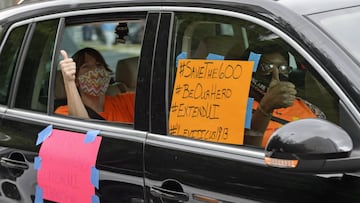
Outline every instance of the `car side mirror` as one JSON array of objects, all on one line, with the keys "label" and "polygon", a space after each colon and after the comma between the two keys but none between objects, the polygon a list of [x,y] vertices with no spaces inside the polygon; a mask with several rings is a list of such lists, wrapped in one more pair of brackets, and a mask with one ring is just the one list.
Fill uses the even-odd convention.
[{"label": "car side mirror", "polygon": [[356,164],[349,158],[353,149],[353,144],[351,139],[347,132],[338,126],[326,120],[320,119],[311,118],[307,119],[303,119],[289,123],[275,131],[270,138],[265,148],[265,162],[268,166],[287,170],[297,172],[326,173],[339,172],[358,170],[360,166],[358,158]]}]

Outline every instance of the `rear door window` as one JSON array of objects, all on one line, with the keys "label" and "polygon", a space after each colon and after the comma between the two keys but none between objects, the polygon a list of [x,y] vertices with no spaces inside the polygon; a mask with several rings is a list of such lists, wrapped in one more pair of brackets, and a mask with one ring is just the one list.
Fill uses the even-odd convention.
[{"label": "rear door window", "polygon": [[22,43],[27,29],[27,25],[23,25],[12,30],[4,43],[1,48],[0,59],[1,63],[0,64],[0,103],[5,105],[8,101],[10,87],[11,85],[11,81],[16,65],[21,48]]},{"label": "rear door window", "polygon": [[31,34],[31,40],[24,50],[25,56],[22,66],[22,73],[18,82],[18,89],[16,97],[15,107],[42,112],[47,112],[48,90],[49,82],[52,58],[54,48],[56,33],[58,25],[58,20],[51,20],[35,23],[36,26]]}]

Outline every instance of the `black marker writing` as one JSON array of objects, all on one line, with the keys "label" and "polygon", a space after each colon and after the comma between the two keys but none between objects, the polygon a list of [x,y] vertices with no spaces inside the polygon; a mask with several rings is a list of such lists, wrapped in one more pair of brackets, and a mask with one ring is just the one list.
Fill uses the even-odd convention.
[{"label": "black marker writing", "polygon": [[204,105],[197,106],[193,105],[187,105],[183,103],[182,103],[178,105],[175,105],[177,104],[171,106],[171,112],[178,112],[175,114],[178,118],[179,117],[198,118],[199,117],[210,119],[219,119],[218,115],[217,114],[217,109],[220,108],[220,105],[207,103]]},{"label": "black marker writing", "polygon": [[179,68],[179,77],[191,78],[198,79],[240,79],[240,78],[242,74],[242,67],[239,63],[234,66],[229,64],[225,65],[223,61],[219,66],[215,66],[213,61],[208,61],[204,62],[204,65],[198,66],[192,66],[191,61],[184,61],[186,62],[181,62]]},{"label": "black marker writing", "polygon": [[[212,100],[223,99],[227,99],[231,97],[232,95],[232,90],[229,88],[217,88],[216,84],[211,85],[211,89],[205,89],[201,83],[197,83],[195,87],[191,88],[188,84],[184,84],[182,90],[183,88],[183,91],[182,98],[187,99],[191,98],[192,99]],[[177,91],[179,88],[178,86]]]}]

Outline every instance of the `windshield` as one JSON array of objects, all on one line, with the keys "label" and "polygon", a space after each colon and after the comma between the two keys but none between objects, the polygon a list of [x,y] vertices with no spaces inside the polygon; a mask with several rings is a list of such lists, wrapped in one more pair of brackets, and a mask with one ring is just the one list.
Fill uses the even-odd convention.
[{"label": "windshield", "polygon": [[360,7],[351,7],[353,8],[348,8],[321,13],[310,16],[310,18],[324,30],[336,41],[360,64],[360,42],[359,38],[360,34],[360,28],[359,24],[360,20]]}]

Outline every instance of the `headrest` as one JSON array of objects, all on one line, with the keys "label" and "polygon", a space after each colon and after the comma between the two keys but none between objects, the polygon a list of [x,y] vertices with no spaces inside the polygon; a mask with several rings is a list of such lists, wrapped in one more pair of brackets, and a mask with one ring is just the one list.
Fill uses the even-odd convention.
[{"label": "headrest", "polygon": [[[239,40],[232,36],[220,35],[218,36],[210,36],[205,38],[201,40],[197,49],[196,49],[192,58],[196,58],[205,59],[208,55],[210,53],[216,54],[220,55],[225,56],[234,45],[235,44],[239,43]],[[244,48],[244,47],[240,47],[239,53],[240,52],[241,54]]]},{"label": "headrest", "polygon": [[123,83],[127,86],[128,90],[135,90],[136,86],[138,70],[138,66],[139,56],[135,56],[130,58],[119,60],[116,67],[115,80],[117,82]]}]

